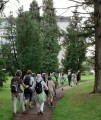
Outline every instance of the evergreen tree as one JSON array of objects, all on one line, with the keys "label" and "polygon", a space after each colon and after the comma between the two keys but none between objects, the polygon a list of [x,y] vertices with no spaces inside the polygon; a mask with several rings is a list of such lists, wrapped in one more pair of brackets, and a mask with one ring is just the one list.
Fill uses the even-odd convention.
[{"label": "evergreen tree", "polygon": [[40,22],[40,15],[39,11],[40,9],[37,2],[35,1],[37,0],[33,0],[31,4],[30,3],[30,7],[29,11],[31,14],[33,20],[35,21],[36,20],[38,22]]},{"label": "evergreen tree", "polygon": [[19,65],[17,60],[16,51],[15,42],[15,38],[16,26],[15,28],[16,19],[13,17],[12,12],[10,12],[10,16],[6,19],[5,18],[3,22],[4,22],[6,26],[3,28],[5,32],[3,35],[4,39],[4,40],[1,45],[1,49],[2,59],[4,60],[5,64],[6,70],[12,74],[13,76],[16,69],[19,69]]},{"label": "evergreen tree", "polygon": [[[82,63],[85,59],[86,46],[85,45],[85,39],[82,37],[77,36],[81,33],[81,30],[82,32],[80,25],[81,18],[79,18],[77,13],[76,12],[70,22],[69,27],[68,25],[65,39],[65,46],[66,44],[65,49],[66,47],[65,52],[64,60],[62,60],[63,65],[65,70],[67,71],[71,69],[72,71],[76,71],[81,69]],[[77,11],[77,8],[74,10]]]},{"label": "evergreen tree", "polygon": [[17,55],[19,62],[21,68],[23,72],[24,75],[25,73],[28,69],[30,69],[35,72],[39,72],[40,70],[41,60],[40,62],[41,55],[39,55],[40,46],[39,35],[39,29],[38,24],[34,21],[33,21],[31,17],[32,17],[29,12],[24,12],[21,10],[20,9],[19,15],[17,19],[16,30],[17,28],[16,34],[17,32],[16,37],[17,37],[16,42],[17,51]]},{"label": "evergreen tree", "polygon": [[41,70],[42,68],[42,60],[43,50],[42,45],[43,45],[41,31],[41,24],[42,26],[41,19],[39,9],[40,9],[37,2],[35,1],[37,0],[33,0],[31,4],[30,5],[29,13],[30,13],[32,21],[37,24],[38,40],[37,38],[38,42],[37,41],[38,45],[37,43],[38,52],[37,50],[37,55],[41,57],[39,57],[40,61],[40,66],[39,64],[40,70],[36,71],[39,72],[43,71]]},{"label": "evergreen tree", "polygon": [[56,19],[55,9],[53,7],[53,0],[44,0],[43,3],[43,7],[44,5],[43,9],[44,13],[43,14],[43,51],[44,49],[43,58],[43,69],[50,74],[50,72],[55,71],[58,69],[58,58],[57,58],[59,51],[58,36],[59,38],[59,30],[57,26]]}]

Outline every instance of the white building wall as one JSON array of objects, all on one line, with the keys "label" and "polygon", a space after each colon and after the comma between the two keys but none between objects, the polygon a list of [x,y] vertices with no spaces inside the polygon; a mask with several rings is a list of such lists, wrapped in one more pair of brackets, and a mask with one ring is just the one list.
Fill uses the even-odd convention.
[{"label": "white building wall", "polygon": [[[59,28],[65,31],[66,31],[66,29],[69,23],[69,18],[66,17],[60,18],[59,22],[58,20],[57,22],[57,26],[58,24]],[[58,56],[60,66],[59,64],[60,69],[62,67],[61,60],[63,59],[64,55],[64,48],[61,46],[61,49]],[[61,41],[65,41],[64,40],[63,36],[61,39],[60,37],[59,43],[61,44],[63,42]]]}]

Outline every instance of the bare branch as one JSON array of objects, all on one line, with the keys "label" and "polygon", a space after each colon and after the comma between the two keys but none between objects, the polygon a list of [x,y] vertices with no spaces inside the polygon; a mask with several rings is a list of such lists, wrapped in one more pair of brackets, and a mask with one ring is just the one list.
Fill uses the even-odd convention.
[{"label": "bare branch", "polygon": [[7,2],[9,2],[9,0],[7,1],[0,1],[1,7],[0,5],[0,10],[3,10],[4,7]]},{"label": "bare branch", "polygon": [[72,11],[74,13],[85,14],[95,14],[93,12],[87,13],[78,12]]},{"label": "bare branch", "polygon": [[75,0],[70,0],[68,1],[74,2],[79,4],[83,4],[81,5],[86,4],[92,4],[93,2],[94,1],[90,2],[92,1],[86,2],[79,2]]},{"label": "bare branch", "polygon": [[82,2],[79,2],[75,0],[70,0],[68,1],[74,2],[80,4],[82,4]]},{"label": "bare branch", "polygon": [[89,29],[94,28],[95,28],[95,26],[86,26],[81,28],[91,28]]}]

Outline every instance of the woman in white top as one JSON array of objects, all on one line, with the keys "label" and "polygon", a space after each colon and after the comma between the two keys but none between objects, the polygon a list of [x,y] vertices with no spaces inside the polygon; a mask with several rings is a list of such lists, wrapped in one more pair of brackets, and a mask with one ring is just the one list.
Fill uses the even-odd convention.
[{"label": "woman in white top", "polygon": [[65,77],[64,79],[64,73],[63,72],[60,79],[61,81],[61,86],[63,92],[64,86]]},{"label": "woman in white top", "polygon": [[43,114],[44,103],[46,99],[46,95],[44,91],[44,89],[48,90],[47,84],[44,82],[40,74],[37,74],[36,78],[36,82],[33,87],[34,90],[36,94],[35,93],[35,98],[36,104],[38,115]]}]

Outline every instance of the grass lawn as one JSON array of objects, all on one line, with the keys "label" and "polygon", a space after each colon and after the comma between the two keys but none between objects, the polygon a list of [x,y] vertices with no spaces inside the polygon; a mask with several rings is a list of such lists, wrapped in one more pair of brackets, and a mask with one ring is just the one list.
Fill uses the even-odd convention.
[{"label": "grass lawn", "polygon": [[12,116],[12,109],[11,100],[10,87],[9,80],[4,86],[1,90],[0,88],[0,120],[10,120]]},{"label": "grass lawn", "polygon": [[53,111],[51,118],[51,120],[101,120],[101,95],[97,95],[91,94],[89,93],[92,92],[93,88],[93,83],[94,83],[93,81],[89,81],[89,82],[84,83],[79,86],[73,88],[65,92],[64,96],[56,105]]},{"label": "grass lawn", "polygon": [[81,77],[81,81],[85,81],[94,80],[94,75],[82,75]]}]

